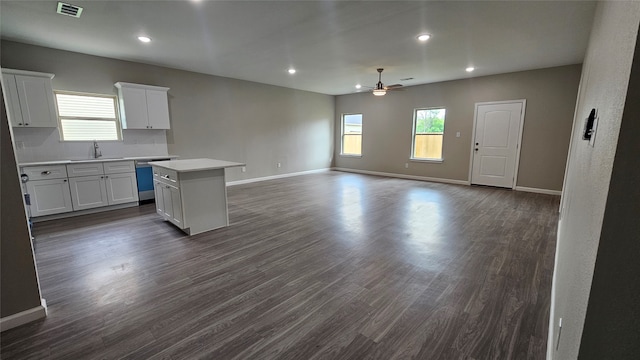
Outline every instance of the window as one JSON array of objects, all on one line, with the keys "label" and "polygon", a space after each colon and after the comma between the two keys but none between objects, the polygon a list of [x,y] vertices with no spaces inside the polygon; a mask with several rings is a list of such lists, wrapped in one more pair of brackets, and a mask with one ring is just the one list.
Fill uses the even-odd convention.
[{"label": "window", "polygon": [[342,155],[354,155],[358,156],[362,154],[362,114],[343,114],[342,119]]},{"label": "window", "polygon": [[432,108],[430,109],[416,109],[414,113],[413,138],[412,159],[425,160],[442,160],[442,151],[445,117],[446,110],[443,108]]},{"label": "window", "polygon": [[61,130],[61,137],[63,141],[69,141],[120,140],[120,132],[118,119],[116,109],[116,97],[112,95],[100,95],[55,91],[57,105],[58,117]]}]

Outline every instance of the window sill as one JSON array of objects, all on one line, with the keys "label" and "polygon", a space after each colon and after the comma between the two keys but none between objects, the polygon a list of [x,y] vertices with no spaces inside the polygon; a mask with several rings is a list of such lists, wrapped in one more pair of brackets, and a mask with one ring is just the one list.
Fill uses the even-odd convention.
[{"label": "window sill", "polygon": [[443,163],[444,161],[444,159],[426,159],[414,158],[410,158],[409,161],[413,162],[432,163]]},{"label": "window sill", "polygon": [[363,155],[349,154],[339,154],[340,157],[357,158],[361,158],[362,156]]}]

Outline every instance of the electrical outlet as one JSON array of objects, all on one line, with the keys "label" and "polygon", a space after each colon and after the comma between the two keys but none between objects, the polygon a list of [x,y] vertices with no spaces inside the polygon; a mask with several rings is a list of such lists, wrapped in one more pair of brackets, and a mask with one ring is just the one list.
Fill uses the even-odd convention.
[{"label": "electrical outlet", "polygon": [[405,168],[409,168],[409,164],[407,163],[404,164]]},{"label": "electrical outlet", "polygon": [[244,172],[242,173],[246,172],[246,167],[243,166],[241,169],[241,172]]},{"label": "electrical outlet", "polygon": [[277,164],[277,168],[281,168],[281,164],[279,161]]},{"label": "electrical outlet", "polygon": [[459,138],[461,134],[460,132],[456,132],[456,137]]}]

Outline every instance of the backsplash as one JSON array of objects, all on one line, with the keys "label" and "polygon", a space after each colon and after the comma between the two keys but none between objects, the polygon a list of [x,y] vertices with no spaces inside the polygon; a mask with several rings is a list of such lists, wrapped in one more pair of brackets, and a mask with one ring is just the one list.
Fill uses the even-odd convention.
[{"label": "backsplash", "polygon": [[[57,160],[68,160],[89,159],[93,157],[93,151],[92,142],[83,141],[79,142],[64,142],[60,140],[60,135],[57,128],[26,128],[14,127],[13,132],[17,158],[19,163]],[[166,136],[166,130],[122,130],[123,141],[97,141],[103,158],[122,157],[129,156],[168,155]]]}]

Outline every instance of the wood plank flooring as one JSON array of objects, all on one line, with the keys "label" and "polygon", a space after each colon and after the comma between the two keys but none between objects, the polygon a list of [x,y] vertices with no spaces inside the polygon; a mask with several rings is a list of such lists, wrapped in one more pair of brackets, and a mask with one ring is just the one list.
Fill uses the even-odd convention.
[{"label": "wood plank flooring", "polygon": [[559,197],[484,187],[459,186],[336,172],[329,172],[228,187],[231,227],[189,237],[155,215],[153,204],[110,212],[35,224],[36,256],[43,295],[50,309],[48,318],[0,334],[2,359],[487,359],[544,359]]}]

